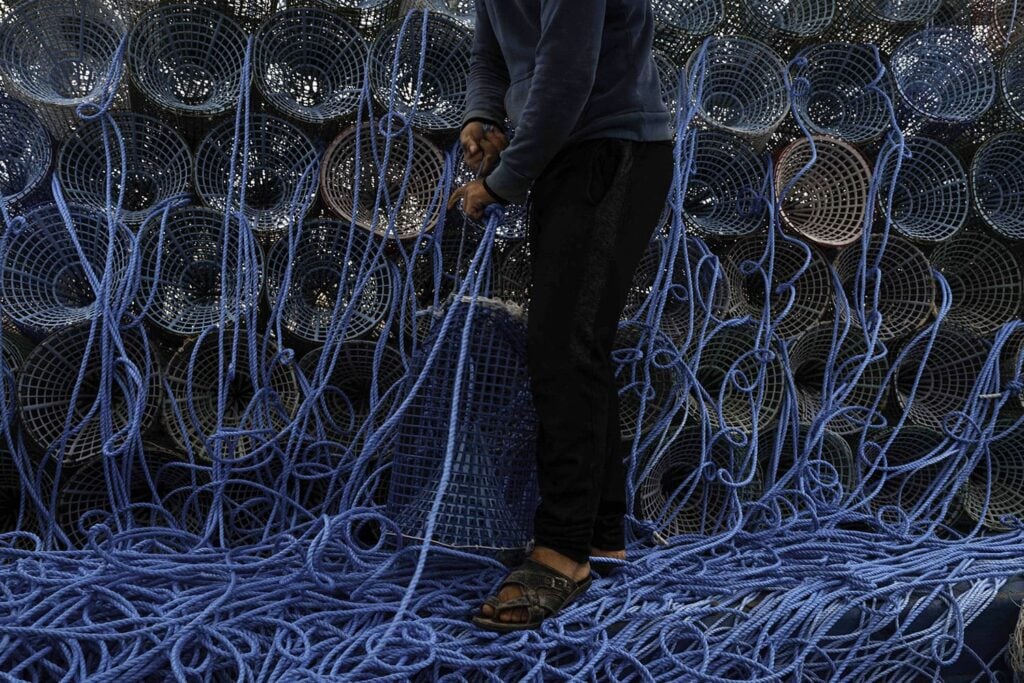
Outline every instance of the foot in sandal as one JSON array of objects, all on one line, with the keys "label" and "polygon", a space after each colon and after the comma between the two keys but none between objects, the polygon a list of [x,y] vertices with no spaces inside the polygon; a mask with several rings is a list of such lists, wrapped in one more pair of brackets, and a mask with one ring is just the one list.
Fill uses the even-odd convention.
[{"label": "foot in sandal", "polygon": [[537,628],[543,620],[557,613],[564,607],[586,592],[592,582],[589,562],[580,564],[550,548],[535,547],[524,563],[510,573],[503,581],[500,592],[486,601],[477,616],[473,616],[473,622],[482,628],[503,632]]}]

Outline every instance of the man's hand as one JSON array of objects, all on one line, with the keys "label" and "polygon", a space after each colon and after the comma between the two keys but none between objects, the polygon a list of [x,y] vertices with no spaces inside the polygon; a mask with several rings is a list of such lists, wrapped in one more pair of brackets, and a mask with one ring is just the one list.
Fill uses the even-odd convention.
[{"label": "man's hand", "polygon": [[462,186],[453,192],[448,203],[449,210],[456,206],[460,199],[463,203],[462,210],[469,217],[478,221],[483,220],[485,208],[491,204],[498,203],[494,197],[486,188],[481,180],[474,180]]},{"label": "man's hand", "polygon": [[502,131],[479,121],[472,121],[462,129],[460,139],[466,165],[476,173],[478,177],[486,175],[492,170],[497,163],[500,154],[508,145],[508,139]]}]

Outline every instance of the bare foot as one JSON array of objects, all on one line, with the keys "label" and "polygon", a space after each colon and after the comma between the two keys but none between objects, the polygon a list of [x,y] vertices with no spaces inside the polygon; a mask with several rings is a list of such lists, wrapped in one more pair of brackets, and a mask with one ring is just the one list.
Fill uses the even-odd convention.
[{"label": "bare foot", "polygon": [[590,547],[590,556],[616,559],[626,561],[626,550],[604,550],[592,547]]},{"label": "bare foot", "polygon": [[[589,562],[580,564],[550,548],[538,546],[534,548],[529,557],[534,560],[568,576],[577,582],[586,578],[590,573]],[[501,622],[520,623],[525,622],[530,615],[525,607],[511,610],[502,611],[499,618]],[[522,595],[522,589],[517,585],[510,585],[502,588],[499,594],[499,601],[511,600]],[[495,611],[488,605],[481,606],[481,612],[485,617],[492,618]]]}]

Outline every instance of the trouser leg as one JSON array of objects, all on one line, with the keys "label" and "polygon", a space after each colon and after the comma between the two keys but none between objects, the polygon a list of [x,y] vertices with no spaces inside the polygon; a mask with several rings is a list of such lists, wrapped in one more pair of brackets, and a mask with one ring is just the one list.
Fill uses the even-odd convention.
[{"label": "trouser leg", "polygon": [[618,432],[618,403],[610,356],[619,319],[634,272],[663,208],[672,170],[671,146],[596,139],[562,152],[534,186],[530,241],[533,276],[527,335],[527,350],[533,396],[539,422],[537,461],[541,500],[534,519],[534,545],[551,547],[580,563],[586,561],[599,511],[602,519],[601,542],[608,542],[607,533],[619,537],[625,504],[625,485]]}]

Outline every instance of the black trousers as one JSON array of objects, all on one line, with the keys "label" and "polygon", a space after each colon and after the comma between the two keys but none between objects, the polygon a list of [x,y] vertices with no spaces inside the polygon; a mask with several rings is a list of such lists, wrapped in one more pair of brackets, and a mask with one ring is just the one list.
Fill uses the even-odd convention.
[{"label": "black trousers", "polygon": [[527,326],[527,350],[532,394],[539,421],[537,459],[540,499],[534,522],[534,544],[555,549],[580,563],[587,561],[590,546],[605,550],[624,549],[623,518],[625,511],[625,448],[620,436],[618,392],[611,355],[618,324],[636,268],[664,210],[675,158],[671,142],[638,142],[604,137],[577,143],[561,150],[533,185],[529,243],[533,275]]}]

